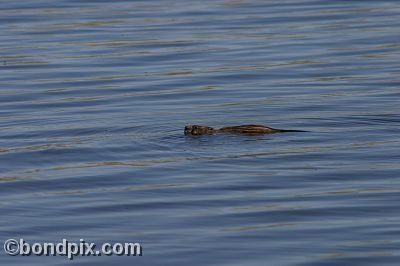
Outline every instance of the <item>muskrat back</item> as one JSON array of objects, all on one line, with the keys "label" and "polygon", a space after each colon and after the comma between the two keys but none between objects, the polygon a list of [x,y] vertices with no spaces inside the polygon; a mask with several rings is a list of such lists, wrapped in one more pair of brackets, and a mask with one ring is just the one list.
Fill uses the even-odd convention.
[{"label": "muskrat back", "polygon": [[233,133],[249,135],[255,135],[268,134],[286,132],[306,132],[299,130],[291,130],[277,129],[269,127],[262,125],[252,124],[244,125],[224,127],[219,129],[214,129],[214,128],[202,125],[189,125],[185,127],[184,132],[185,135],[210,135],[220,133]]}]

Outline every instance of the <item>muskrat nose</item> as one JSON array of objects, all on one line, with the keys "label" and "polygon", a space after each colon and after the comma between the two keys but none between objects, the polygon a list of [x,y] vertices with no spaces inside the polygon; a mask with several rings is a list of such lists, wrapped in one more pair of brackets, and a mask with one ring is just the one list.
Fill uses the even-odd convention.
[{"label": "muskrat nose", "polygon": [[184,134],[186,135],[191,134],[192,128],[192,126],[185,126],[184,130]]}]

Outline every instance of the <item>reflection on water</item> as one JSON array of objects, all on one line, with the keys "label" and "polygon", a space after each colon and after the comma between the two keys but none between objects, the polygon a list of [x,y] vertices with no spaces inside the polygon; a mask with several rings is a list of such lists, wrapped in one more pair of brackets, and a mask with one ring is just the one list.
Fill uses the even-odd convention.
[{"label": "reflection on water", "polygon": [[[397,265],[399,257],[399,215],[396,211],[400,185],[399,178],[400,116],[397,98],[400,84],[398,31],[400,5],[395,1],[285,1],[231,0],[187,2],[173,0],[166,5],[161,1],[82,1],[66,0],[54,2],[44,0],[3,3],[0,13],[0,186],[3,238],[21,238],[42,242],[83,239],[89,242],[140,242],[145,253],[141,258],[117,257],[76,257],[81,265],[102,265],[137,262],[152,265],[216,264],[221,265],[265,265],[265,260],[275,265]],[[190,137],[182,135],[186,124],[201,124],[218,127],[251,123],[265,124],[271,127],[309,131],[261,136],[225,135]],[[4,255],[0,259],[3,265],[65,265],[69,262],[62,257],[12,257]]]}]

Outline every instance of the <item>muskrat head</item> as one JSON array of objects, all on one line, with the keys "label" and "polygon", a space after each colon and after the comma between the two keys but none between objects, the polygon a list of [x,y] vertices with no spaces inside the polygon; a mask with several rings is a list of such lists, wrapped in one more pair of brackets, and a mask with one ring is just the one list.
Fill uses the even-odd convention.
[{"label": "muskrat head", "polygon": [[190,125],[185,127],[184,132],[185,135],[200,135],[209,134],[213,134],[215,130],[212,128],[207,126],[195,125]]}]

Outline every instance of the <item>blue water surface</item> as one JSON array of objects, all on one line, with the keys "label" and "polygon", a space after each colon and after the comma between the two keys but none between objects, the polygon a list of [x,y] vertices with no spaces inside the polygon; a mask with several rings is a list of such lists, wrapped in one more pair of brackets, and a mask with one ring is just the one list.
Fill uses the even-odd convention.
[{"label": "blue water surface", "polygon": [[[144,250],[142,256],[76,256],[72,262],[64,256],[10,256],[0,249],[0,265],[7,265],[232,265],[314,266],[349,265],[355,266],[399,265],[400,257],[400,63],[400,1],[249,0],[163,1],[126,1],[30,0],[26,1],[2,1],[0,12],[0,245],[10,238],[23,239],[30,243],[60,242],[64,239],[79,243],[80,239],[93,243],[139,242]],[[189,137],[182,134],[186,124],[201,124],[217,127],[244,124],[264,124],[272,127],[309,131],[261,136],[224,135]]]}]

